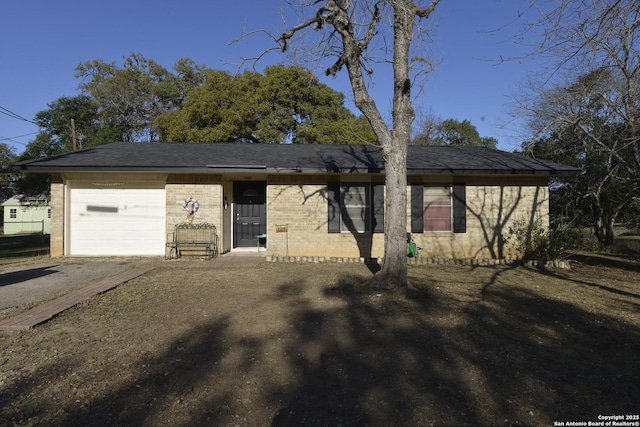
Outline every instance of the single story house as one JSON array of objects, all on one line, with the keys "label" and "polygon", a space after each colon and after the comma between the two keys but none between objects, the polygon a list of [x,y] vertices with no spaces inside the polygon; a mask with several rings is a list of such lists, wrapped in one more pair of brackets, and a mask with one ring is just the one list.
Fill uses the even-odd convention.
[{"label": "single story house", "polygon": [[[221,253],[249,248],[274,256],[337,257],[379,258],[383,256],[385,167],[380,147],[367,145],[321,145],[201,143],[115,143],[50,157],[15,163],[14,170],[51,174],[51,256],[98,256],[165,255],[167,237],[177,223],[183,223],[197,200],[198,209],[193,215],[193,221],[211,223],[217,227]],[[506,240],[507,229],[516,221],[538,221],[548,225],[549,198],[548,187],[550,177],[577,173],[574,168],[488,148],[411,146],[408,151],[407,228],[424,256],[454,258],[502,258],[517,257]]]},{"label": "single story house", "polygon": [[16,195],[1,204],[4,210],[3,225],[3,234],[8,235],[30,233],[50,234],[51,226],[51,211],[48,198],[43,196],[38,197],[34,197],[22,195]]}]

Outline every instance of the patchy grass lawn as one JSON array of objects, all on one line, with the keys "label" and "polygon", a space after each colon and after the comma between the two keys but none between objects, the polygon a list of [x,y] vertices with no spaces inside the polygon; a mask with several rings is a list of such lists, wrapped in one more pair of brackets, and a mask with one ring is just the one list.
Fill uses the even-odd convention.
[{"label": "patchy grass lawn", "polygon": [[409,267],[414,291],[375,292],[362,285],[372,273],[362,264],[297,264],[263,263],[255,268],[214,268],[207,262],[168,262],[161,267],[65,313],[46,324],[24,333],[0,333],[0,425],[98,425],[198,426],[207,425],[295,426],[553,425],[554,421],[597,420],[598,415],[637,414],[640,384],[640,263],[612,258],[607,266],[576,265],[572,270],[541,271],[533,268],[438,266]]}]

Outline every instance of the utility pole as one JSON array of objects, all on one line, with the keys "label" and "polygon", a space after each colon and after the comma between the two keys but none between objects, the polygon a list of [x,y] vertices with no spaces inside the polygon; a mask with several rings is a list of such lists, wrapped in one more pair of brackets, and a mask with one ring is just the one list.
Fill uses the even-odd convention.
[{"label": "utility pole", "polygon": [[72,146],[72,150],[75,151],[76,151],[77,147],[75,129],[75,125],[73,117],[71,120],[71,128]]}]

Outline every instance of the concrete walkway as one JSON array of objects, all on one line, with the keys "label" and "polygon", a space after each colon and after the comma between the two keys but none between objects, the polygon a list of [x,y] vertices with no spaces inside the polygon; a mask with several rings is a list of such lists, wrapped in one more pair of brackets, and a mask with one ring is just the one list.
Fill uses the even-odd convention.
[{"label": "concrete walkway", "polygon": [[153,263],[149,263],[97,281],[42,304],[15,316],[0,321],[0,330],[27,330],[52,318],[64,311],[98,294],[103,293],[117,286],[143,274],[155,268],[159,264]]}]

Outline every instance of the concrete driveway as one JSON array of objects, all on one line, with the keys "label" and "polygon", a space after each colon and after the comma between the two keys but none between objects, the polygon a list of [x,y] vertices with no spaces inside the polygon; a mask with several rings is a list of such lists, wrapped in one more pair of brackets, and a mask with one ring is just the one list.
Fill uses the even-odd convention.
[{"label": "concrete driveway", "polygon": [[25,265],[0,270],[0,310],[37,302],[47,299],[56,294],[67,292],[84,285],[132,268],[140,263],[142,259],[108,260],[102,260],[88,259],[59,262],[51,262]]}]

